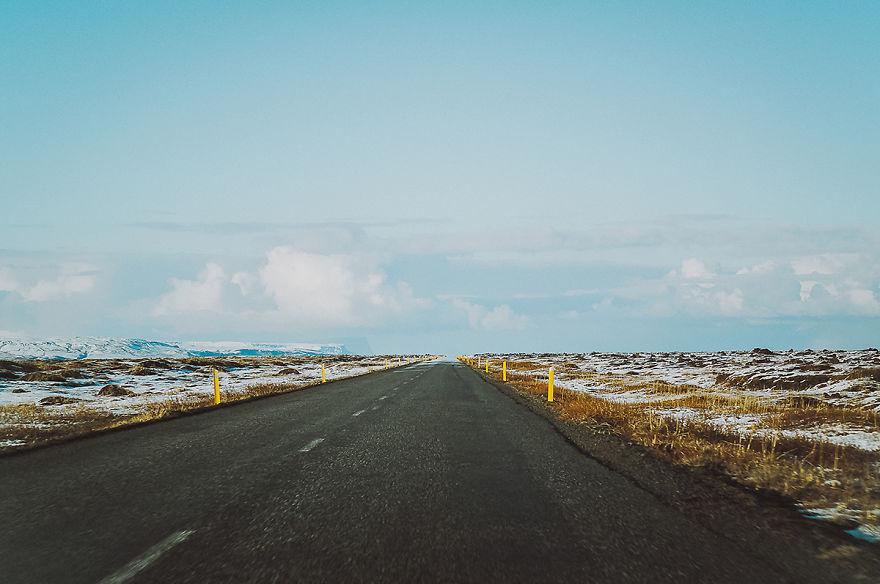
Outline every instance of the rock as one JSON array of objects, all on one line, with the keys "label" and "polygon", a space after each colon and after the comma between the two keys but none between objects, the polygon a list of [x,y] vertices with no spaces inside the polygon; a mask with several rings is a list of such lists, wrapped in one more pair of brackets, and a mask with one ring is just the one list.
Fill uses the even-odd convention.
[{"label": "rock", "polygon": [[127,397],[137,395],[133,392],[126,388],[116,384],[108,384],[98,391],[97,395],[107,397]]},{"label": "rock", "polygon": [[0,380],[14,380],[18,378],[18,375],[12,371],[0,370]]},{"label": "rock", "polygon": [[0,360],[0,368],[14,371],[29,372],[39,371],[40,366],[30,361],[4,360]]},{"label": "rock", "polygon": [[764,348],[755,348],[751,350],[751,354],[760,355],[773,355],[776,354],[772,351],[768,349]]},{"label": "rock", "polygon": [[23,381],[34,381],[57,382],[64,382],[65,378],[60,372],[33,372],[25,375],[20,379]]},{"label": "rock", "polygon": [[846,379],[869,379],[880,382],[880,367],[857,367],[846,375]]},{"label": "rock", "polygon": [[175,367],[175,364],[167,360],[163,359],[146,359],[141,361],[140,361],[139,365],[146,368],[171,369]]},{"label": "rock", "polygon": [[286,368],[281,370],[275,375],[281,376],[286,375],[299,375],[300,373],[299,369],[293,368]]},{"label": "rock", "polygon": [[149,375],[155,375],[155,371],[149,368],[145,367],[141,365],[136,365],[129,369],[128,373],[132,375],[142,375],[140,376]]},{"label": "rock", "polygon": [[832,370],[833,368],[832,364],[822,363],[814,363],[810,364],[804,364],[799,366],[802,371],[817,372],[822,372]]},{"label": "rock", "polygon": [[15,387],[17,388],[12,389],[11,393],[27,393],[28,391],[29,390],[19,387]]},{"label": "rock", "polygon": [[59,373],[66,379],[81,379],[87,377],[82,370],[77,368],[69,368],[60,371]]},{"label": "rock", "polygon": [[49,405],[63,405],[68,404],[77,403],[81,400],[65,396],[50,396],[42,399],[39,402],[40,405],[48,406]]}]

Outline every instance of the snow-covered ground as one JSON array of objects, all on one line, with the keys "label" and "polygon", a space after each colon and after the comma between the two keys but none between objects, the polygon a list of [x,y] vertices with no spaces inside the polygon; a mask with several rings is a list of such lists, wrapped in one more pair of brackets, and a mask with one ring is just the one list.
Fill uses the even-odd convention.
[{"label": "snow-covered ground", "polygon": [[[151,373],[144,374],[139,361],[118,361],[116,367],[90,372],[83,370],[87,377],[70,379],[64,382],[42,381],[0,380],[0,405],[13,404],[38,404],[46,398],[61,396],[71,399],[82,405],[98,406],[114,411],[130,411],[148,401],[159,401],[174,397],[186,397],[213,394],[212,368],[207,366],[194,367],[183,364],[178,369],[147,369]],[[314,361],[284,365],[268,364],[231,368],[219,372],[222,391],[234,393],[252,385],[264,383],[307,383],[321,380],[321,364]],[[326,379],[334,379],[357,375],[384,368],[385,359],[366,358],[358,361],[329,363],[325,367]],[[110,384],[119,386],[131,392],[132,396],[106,397],[98,394],[103,388]]]},{"label": "snow-covered ground", "polygon": [[278,356],[282,355],[295,356],[334,355],[347,354],[343,344],[287,343],[207,342],[165,342],[140,339],[84,337],[49,339],[37,339],[10,337],[0,337],[0,359],[82,359],[89,358],[112,359],[139,358],[178,358],[196,356]]},{"label": "snow-covered ground", "polygon": [[[529,354],[511,355],[507,358],[538,363],[547,367],[554,366],[558,375],[564,377],[567,373],[588,372],[637,378],[705,389],[747,391],[751,395],[764,395],[783,398],[796,394],[813,397],[835,405],[880,408],[880,351],[873,349],[854,351],[811,350],[776,352],[757,349],[749,352],[682,353],[601,353],[542,355]],[[502,355],[493,355],[497,360]]]},{"label": "snow-covered ground", "polygon": [[707,408],[665,407],[664,403],[698,395],[752,399],[757,404],[778,405],[788,403],[795,398],[811,404],[875,412],[880,416],[880,351],[873,349],[854,351],[834,350],[773,352],[762,348],[746,352],[683,353],[631,353],[480,355],[497,363],[502,359],[509,359],[521,372],[544,378],[553,366],[557,386],[620,403],[649,403],[654,414],[682,421],[697,421],[710,424],[735,434],[767,435],[777,433],[782,437],[799,437],[872,451],[880,451],[880,431],[875,423],[834,422],[784,428],[763,428],[761,415],[737,415]]}]

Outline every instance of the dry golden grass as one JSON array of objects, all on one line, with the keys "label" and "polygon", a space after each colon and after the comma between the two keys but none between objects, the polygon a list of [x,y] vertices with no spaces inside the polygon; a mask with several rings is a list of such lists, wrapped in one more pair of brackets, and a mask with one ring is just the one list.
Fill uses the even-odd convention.
[{"label": "dry golden grass", "polygon": [[[774,402],[756,397],[711,394],[694,387],[650,382],[579,372],[577,376],[594,378],[605,386],[627,391],[637,389],[669,394],[671,398],[658,403],[619,403],[556,386],[552,411],[563,420],[589,424],[597,430],[615,434],[650,449],[659,457],[674,463],[723,474],[748,487],[773,491],[788,496],[811,508],[843,507],[861,512],[863,523],[877,524],[880,510],[880,478],[877,471],[880,460],[878,453],[804,438],[753,434],[736,434],[696,418],[685,422],[658,415],[654,409],[688,408],[711,414],[740,414],[759,415],[762,430],[814,426],[825,423],[855,423],[877,427],[874,412],[832,406],[815,401],[796,398]],[[508,361],[508,383],[522,392],[546,399],[547,379],[534,379],[526,371],[547,368],[539,363]],[[493,367],[489,375],[499,380],[501,372]],[[484,366],[478,370],[485,375]]]}]

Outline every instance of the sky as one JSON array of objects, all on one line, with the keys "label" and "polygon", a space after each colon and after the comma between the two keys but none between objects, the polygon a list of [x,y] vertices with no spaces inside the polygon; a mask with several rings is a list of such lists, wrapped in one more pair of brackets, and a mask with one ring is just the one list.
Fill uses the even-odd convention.
[{"label": "sky", "polygon": [[29,337],[126,336],[165,340],[348,342],[356,350],[382,352],[644,351],[822,347],[855,348],[880,344],[880,3],[572,2],[393,3],[193,2],[106,3],[0,2],[0,335]]}]

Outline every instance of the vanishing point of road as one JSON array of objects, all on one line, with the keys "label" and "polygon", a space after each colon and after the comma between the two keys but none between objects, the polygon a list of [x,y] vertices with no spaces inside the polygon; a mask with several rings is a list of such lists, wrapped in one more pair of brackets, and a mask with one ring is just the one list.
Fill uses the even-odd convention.
[{"label": "vanishing point of road", "polygon": [[548,421],[519,404],[460,363],[434,362],[386,371],[119,432],[78,440],[0,459],[0,581],[5,583],[242,582],[791,582],[797,579],[677,510],[664,505],[637,484],[594,461],[565,440]]}]

